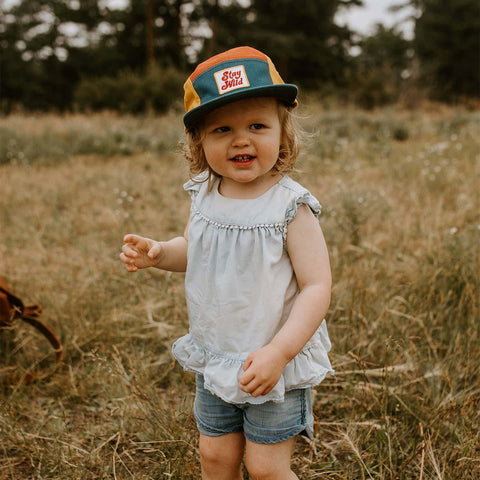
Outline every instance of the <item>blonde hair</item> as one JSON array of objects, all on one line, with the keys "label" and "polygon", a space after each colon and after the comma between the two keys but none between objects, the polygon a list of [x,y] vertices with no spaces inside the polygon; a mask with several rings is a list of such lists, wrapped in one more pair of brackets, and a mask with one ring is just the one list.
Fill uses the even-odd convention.
[{"label": "blonde hair", "polygon": [[[289,107],[278,101],[278,111],[281,128],[281,142],[277,161],[273,168],[277,172],[286,174],[292,171],[300,150],[300,136],[295,117],[292,111],[294,107]],[[204,132],[201,120],[193,127],[186,131],[186,142],[181,147],[189,167],[190,179],[206,171],[209,173],[208,178],[210,184],[214,177],[219,177],[219,175],[211,169],[207,162],[203,149],[202,144]]]}]

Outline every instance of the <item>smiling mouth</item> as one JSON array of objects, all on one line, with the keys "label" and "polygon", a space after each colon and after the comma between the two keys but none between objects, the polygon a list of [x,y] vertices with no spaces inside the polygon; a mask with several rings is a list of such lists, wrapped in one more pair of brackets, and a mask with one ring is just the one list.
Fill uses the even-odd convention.
[{"label": "smiling mouth", "polygon": [[254,156],[246,155],[240,155],[233,157],[231,160],[236,162],[243,163],[249,162],[255,158]]}]

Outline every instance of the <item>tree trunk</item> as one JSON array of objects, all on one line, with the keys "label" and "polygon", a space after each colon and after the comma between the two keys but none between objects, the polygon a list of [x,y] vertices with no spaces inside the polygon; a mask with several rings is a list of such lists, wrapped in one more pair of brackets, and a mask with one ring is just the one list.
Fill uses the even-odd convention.
[{"label": "tree trunk", "polygon": [[146,36],[147,58],[147,62],[148,66],[153,65],[155,61],[154,40],[154,19],[153,0],[147,0],[146,7]]}]

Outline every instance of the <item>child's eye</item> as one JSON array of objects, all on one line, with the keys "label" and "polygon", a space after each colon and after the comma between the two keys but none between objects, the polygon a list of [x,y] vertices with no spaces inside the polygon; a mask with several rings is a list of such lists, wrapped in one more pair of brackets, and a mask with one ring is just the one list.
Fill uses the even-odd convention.
[{"label": "child's eye", "polygon": [[214,132],[217,133],[224,133],[229,131],[230,129],[230,128],[226,126],[223,126],[215,128]]},{"label": "child's eye", "polygon": [[254,130],[259,130],[266,127],[264,126],[266,125],[259,123],[255,123],[253,124],[252,124],[250,128]]}]

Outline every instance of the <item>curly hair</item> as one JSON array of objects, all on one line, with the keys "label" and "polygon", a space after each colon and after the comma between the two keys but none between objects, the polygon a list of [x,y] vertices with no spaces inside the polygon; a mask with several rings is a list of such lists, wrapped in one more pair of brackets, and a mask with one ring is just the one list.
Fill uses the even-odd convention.
[{"label": "curly hair", "polygon": [[[279,119],[281,127],[281,142],[277,162],[272,169],[280,173],[288,173],[292,171],[300,150],[300,138],[299,129],[296,124],[296,120],[292,111],[294,107],[287,106],[280,102],[277,102]],[[190,177],[192,178],[206,171],[209,173],[208,177],[209,183],[215,177],[219,176],[208,164],[203,149],[202,144],[204,133],[202,122],[201,121],[193,127],[186,131],[186,142],[181,145],[183,153],[187,161],[189,167]]]}]

